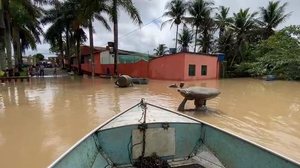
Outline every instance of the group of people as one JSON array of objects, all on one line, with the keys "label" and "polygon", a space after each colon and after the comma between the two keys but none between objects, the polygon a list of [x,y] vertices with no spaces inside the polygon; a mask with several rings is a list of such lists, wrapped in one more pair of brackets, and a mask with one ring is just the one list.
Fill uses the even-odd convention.
[{"label": "group of people", "polygon": [[32,76],[44,76],[45,72],[44,73],[45,66],[42,64],[38,64],[35,66],[30,66],[28,70],[29,75]]}]

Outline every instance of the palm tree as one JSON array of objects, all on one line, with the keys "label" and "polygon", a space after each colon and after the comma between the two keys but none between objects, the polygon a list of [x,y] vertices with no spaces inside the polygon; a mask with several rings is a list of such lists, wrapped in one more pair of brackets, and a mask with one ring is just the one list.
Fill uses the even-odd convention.
[{"label": "palm tree", "polygon": [[164,8],[168,10],[162,15],[165,16],[170,17],[170,19],[162,23],[161,28],[167,23],[171,23],[171,29],[174,23],[175,23],[177,27],[176,30],[175,47],[176,51],[177,50],[177,46],[178,32],[178,27],[182,22],[183,18],[184,20],[184,15],[186,11],[187,8],[186,7],[187,4],[184,1],[180,0],[172,0],[171,2],[167,3],[166,7]]},{"label": "palm tree", "polygon": [[[51,44],[51,48],[59,48],[60,53],[61,57],[61,61],[62,63],[64,52],[64,48],[63,33],[65,33],[66,52],[65,52],[69,61],[69,66],[71,61],[70,52],[70,44],[71,46],[70,40],[74,43],[73,45],[75,49],[75,55],[77,59],[77,66],[78,64],[77,70],[78,74],[81,74],[81,65],[80,46],[87,38],[84,31],[83,32],[82,26],[87,27],[87,23],[88,19],[86,13],[87,9],[83,7],[84,2],[80,0],[71,0],[61,3],[58,1],[54,4],[53,8],[47,11],[46,10],[46,15],[42,20],[42,24],[52,23],[52,24],[47,31],[45,35],[45,39]],[[74,46],[76,42],[76,47]]]},{"label": "palm tree", "polygon": [[200,25],[203,23],[206,11],[208,11],[212,10],[212,7],[211,7],[214,3],[210,1],[200,0],[193,0],[193,1],[189,3],[188,11],[191,16],[192,17],[186,17],[185,20],[193,26],[195,27],[195,38],[194,42],[195,42],[194,48],[194,52],[196,52],[197,44],[197,37]]},{"label": "palm tree", "polygon": [[64,43],[63,38],[63,34],[66,30],[67,25],[70,25],[70,21],[66,19],[66,16],[70,9],[67,9],[64,4],[58,1],[59,2],[54,3],[52,7],[49,10],[45,11],[45,16],[41,19],[42,24],[51,24],[49,28],[47,30],[44,37],[45,41],[49,43],[52,49],[56,47],[59,54],[59,61],[63,68],[64,68],[63,60],[64,50],[63,45]]},{"label": "palm tree", "polygon": [[215,21],[219,29],[219,39],[221,39],[224,34],[226,27],[228,27],[228,25],[232,22],[232,18],[228,17],[229,9],[231,8],[227,8],[223,6],[220,6],[219,9],[219,13],[217,13],[215,17]]},{"label": "palm tree", "polygon": [[204,14],[203,15],[203,21],[200,26],[200,29],[201,33],[200,38],[197,39],[197,41],[202,48],[201,52],[206,53],[208,53],[210,50],[212,46],[213,39],[213,35],[216,29],[214,20],[213,19],[211,16],[211,10],[206,10]]},{"label": "palm tree", "polygon": [[15,1],[13,1],[10,6],[11,16],[12,37],[13,41],[13,45],[15,57],[15,65],[19,65],[18,66],[22,65],[22,52],[24,52],[29,46],[33,49],[37,48],[36,47],[36,43],[40,43],[40,35],[43,34],[42,28],[40,27],[40,23],[38,19],[39,19],[42,13],[41,14],[41,9],[37,7],[33,8],[30,10],[25,10],[24,6],[22,6],[19,2]]},{"label": "palm tree", "polygon": [[[47,0],[21,0],[23,1],[17,0],[2,0],[0,1],[2,9],[0,11],[0,19],[4,19],[0,21],[3,29],[5,30],[4,37],[2,40],[4,40],[6,51],[6,58],[5,58],[3,59],[3,55],[2,58],[0,60],[6,60],[8,61],[4,63],[7,64],[8,68],[12,68],[12,55],[11,48],[12,34],[11,29],[12,31],[11,22],[11,13],[10,8],[11,4],[15,3],[19,3],[23,8],[24,6],[24,10],[28,11],[28,13],[32,13],[30,11],[36,10],[36,6],[35,3],[45,4],[49,1]],[[1,64],[3,65],[4,64],[3,61]],[[3,41],[0,42],[1,43],[3,43]],[[1,46],[0,48],[1,50]]]},{"label": "palm tree", "polygon": [[285,8],[287,5],[287,3],[285,3],[280,6],[280,1],[269,1],[267,8],[261,7],[260,8],[260,12],[261,16],[262,24],[264,28],[264,38],[266,39],[272,35],[274,34],[274,28],[276,28],[280,23],[284,22],[286,18],[290,15],[290,13],[286,14],[285,13]]},{"label": "palm tree", "polygon": [[11,24],[10,17],[11,19],[9,8],[10,4],[9,1],[2,1],[3,9],[4,22],[5,28],[4,38],[6,53],[6,58],[5,58],[7,62],[7,66],[10,70],[12,67],[12,55],[11,48],[12,50],[11,43]]},{"label": "palm tree", "polygon": [[107,30],[111,31],[111,29],[106,20],[102,15],[102,13],[110,14],[109,13],[109,7],[106,3],[106,0],[97,1],[93,0],[87,0],[82,4],[83,8],[85,8],[83,15],[85,15],[86,18],[88,18],[88,27],[89,31],[90,47],[90,54],[92,66],[92,77],[94,77],[95,73],[94,57],[93,50],[94,49],[93,36],[94,29],[93,28],[93,24],[92,24],[95,19],[101,22]]},{"label": "palm tree", "polygon": [[233,19],[233,23],[230,26],[230,27],[235,34],[236,42],[236,47],[235,45],[236,51],[233,58],[232,59],[230,65],[231,68],[235,62],[235,60],[238,56],[239,58],[239,62],[243,60],[243,48],[248,44],[249,36],[253,30],[255,27],[256,29],[256,21],[255,17],[257,14],[257,12],[251,13],[249,12],[249,8],[245,9],[246,10],[240,9],[241,10],[237,13],[234,13]]},{"label": "palm tree", "polygon": [[132,1],[133,0],[110,0],[111,4],[110,19],[111,19],[113,23],[114,41],[114,46],[113,48],[115,56],[114,57],[114,73],[116,76],[118,72],[117,69],[118,51],[118,17],[119,7],[123,8],[129,15],[133,22],[138,24],[139,25],[143,24],[137,9],[134,5]]},{"label": "palm tree", "polygon": [[3,3],[4,2],[0,1],[1,5],[0,3],[0,70],[4,70],[5,66],[6,68],[5,55],[5,37],[4,39],[5,31],[4,14],[3,10],[2,6],[3,8]]},{"label": "palm tree", "polygon": [[165,44],[159,44],[159,45],[155,50],[154,48],[155,54],[155,55],[160,56],[165,55],[168,51],[167,50],[167,46],[166,48]]},{"label": "palm tree", "polygon": [[190,43],[192,43],[193,38],[193,34],[192,34],[191,30],[189,30],[185,25],[182,30],[182,32],[183,33],[179,34],[178,42],[181,46],[181,51],[186,52],[188,52],[188,48]]}]

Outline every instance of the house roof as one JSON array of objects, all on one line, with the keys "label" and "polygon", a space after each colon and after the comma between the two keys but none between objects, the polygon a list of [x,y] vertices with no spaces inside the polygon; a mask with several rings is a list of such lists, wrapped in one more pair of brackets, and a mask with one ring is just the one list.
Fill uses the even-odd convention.
[{"label": "house roof", "polygon": [[[148,57],[147,58],[150,56],[147,54],[133,51],[129,51],[120,49],[118,51],[119,56],[120,55],[126,56],[124,55],[132,56]],[[94,53],[97,53],[105,51],[109,50],[105,47],[103,47],[95,46],[94,49]],[[88,49],[84,49],[81,51],[81,55],[89,55],[90,53],[89,54],[89,49],[87,50]],[[81,47],[84,47],[89,48],[90,46],[85,45],[81,45]]]},{"label": "house roof", "polygon": [[[103,47],[95,46],[94,49],[94,53],[98,53],[101,52],[109,50],[105,47]],[[130,54],[130,51],[122,50],[121,51],[120,48],[118,53],[123,55],[127,55]],[[81,54],[84,55],[88,55],[90,54],[89,51],[90,50],[82,50]],[[82,49],[84,47],[89,48],[90,46],[85,45],[81,45]]]}]

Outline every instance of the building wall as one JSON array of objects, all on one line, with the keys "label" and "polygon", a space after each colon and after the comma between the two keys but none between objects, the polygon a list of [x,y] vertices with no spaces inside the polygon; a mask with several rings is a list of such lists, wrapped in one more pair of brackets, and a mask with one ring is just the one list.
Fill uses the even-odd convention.
[{"label": "building wall", "polygon": [[[219,76],[219,66],[218,59],[216,56],[202,55],[195,54],[185,53],[185,65],[183,71],[184,69],[184,80],[192,80],[211,79],[217,79]],[[196,71],[195,76],[189,76],[189,67],[190,63],[191,65],[195,65],[196,68],[195,69]],[[203,76],[202,74],[201,76],[201,69],[202,65],[206,65],[207,67],[207,75]]]},{"label": "building wall", "polygon": [[121,74],[127,74],[133,77],[141,77],[145,78],[148,77],[148,62],[141,60],[143,61],[135,62],[137,63],[123,64],[119,64],[118,67],[118,72]]},{"label": "building wall", "polygon": [[[132,77],[141,77],[145,78],[148,77],[148,62],[144,61],[140,61],[136,63],[126,64],[118,64],[118,73],[120,74],[124,74],[128,75]],[[114,66],[113,64],[102,64],[102,70],[103,74],[107,74],[108,70],[110,73],[111,76],[113,74]]]},{"label": "building wall", "polygon": [[149,78],[155,79],[170,80],[184,80],[184,72],[183,68],[185,67],[185,63],[184,53],[177,53],[179,54],[168,56],[163,56],[159,58],[154,59],[150,61],[149,66],[148,74]]},{"label": "building wall", "polygon": [[101,53],[100,60],[102,64],[113,64],[114,62],[114,58],[112,54],[111,55],[109,51],[104,51],[102,52]]},{"label": "building wall", "polygon": [[[102,70],[102,65],[100,61],[100,53],[98,52],[96,53],[94,53],[94,57],[95,71],[96,74],[103,74],[104,72]],[[89,73],[93,72],[92,71],[92,68],[90,60],[88,60],[89,58],[89,56],[83,56],[82,60],[83,59],[85,60],[84,63],[81,64],[81,67],[82,71]]]},{"label": "building wall", "polygon": [[[218,57],[214,55],[204,55],[189,53],[178,53],[176,54],[163,56],[152,60],[148,62],[143,60],[135,63],[130,63],[118,64],[118,74],[124,74],[129,75],[133,77],[142,77],[163,80],[180,80],[185,81],[192,80],[215,79],[219,78],[219,66]],[[109,52],[110,51],[105,51],[101,52],[94,52],[95,70],[95,74],[107,74],[112,75],[114,67],[113,62],[113,58]],[[82,70],[86,73],[91,73],[92,71],[91,63],[89,61],[85,61],[81,66]],[[191,76],[189,74],[189,65],[195,65],[195,75]],[[201,72],[201,68],[203,64],[207,66],[207,74],[202,76]],[[73,63],[73,67],[77,67],[76,64],[76,58]],[[84,52],[88,52],[87,48],[83,48]],[[87,58],[88,60],[88,55],[82,55]]]}]

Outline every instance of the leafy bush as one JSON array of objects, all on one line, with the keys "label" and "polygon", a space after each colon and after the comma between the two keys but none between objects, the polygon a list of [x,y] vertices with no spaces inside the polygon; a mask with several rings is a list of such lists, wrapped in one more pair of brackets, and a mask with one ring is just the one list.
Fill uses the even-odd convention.
[{"label": "leafy bush", "polygon": [[257,58],[253,62],[243,63],[243,70],[249,73],[253,76],[271,75],[269,74],[275,75],[283,79],[292,80],[300,80],[300,36],[300,26],[290,26],[272,36],[268,39],[262,42],[256,46],[252,53]]}]

